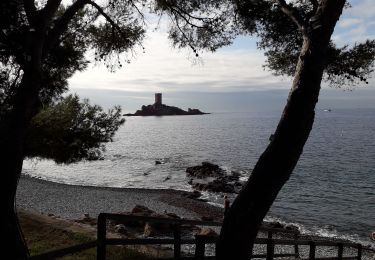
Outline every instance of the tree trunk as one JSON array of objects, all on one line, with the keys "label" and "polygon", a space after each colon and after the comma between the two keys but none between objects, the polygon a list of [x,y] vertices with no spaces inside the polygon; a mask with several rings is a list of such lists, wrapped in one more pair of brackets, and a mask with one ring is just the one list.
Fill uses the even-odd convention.
[{"label": "tree trunk", "polygon": [[16,90],[12,103],[11,111],[7,112],[0,120],[0,153],[1,177],[0,188],[3,194],[0,198],[2,216],[1,233],[4,239],[1,249],[1,254],[8,257],[8,259],[26,259],[28,255],[28,250],[21,231],[18,220],[15,201],[18,182],[21,174],[23,161],[24,157],[23,152],[24,140],[26,132],[32,118],[37,112],[39,98],[38,97],[41,85],[41,63],[44,38],[45,32],[36,30],[33,35],[25,35],[29,38],[30,45],[25,54],[30,58],[22,68],[23,74],[20,85]]},{"label": "tree trunk", "polygon": [[3,226],[1,229],[4,240],[3,246],[1,254],[9,256],[9,259],[26,259],[28,252],[18,221],[16,210],[15,199],[18,182],[22,170],[23,158],[23,142],[27,127],[36,110],[36,105],[38,98],[36,90],[29,87],[30,82],[34,82],[33,88],[38,84],[30,78],[34,77],[26,73],[23,77],[19,92],[13,109],[6,118],[2,118],[1,127],[1,142],[0,161],[2,178],[0,185],[3,194],[1,197],[1,205],[3,217]]},{"label": "tree trunk", "polygon": [[312,128],[315,114],[314,110],[318,99],[322,77],[325,66],[325,53],[336,23],[341,14],[345,0],[323,0],[317,12],[317,16],[322,26],[311,25],[308,33],[304,36],[304,40],[296,70],[294,81],[284,110],[273,139],[257,162],[248,181],[235,200],[224,220],[216,250],[217,259],[250,259],[254,242],[259,228],[263,220],[281,189],[291,175],[297,163]]}]

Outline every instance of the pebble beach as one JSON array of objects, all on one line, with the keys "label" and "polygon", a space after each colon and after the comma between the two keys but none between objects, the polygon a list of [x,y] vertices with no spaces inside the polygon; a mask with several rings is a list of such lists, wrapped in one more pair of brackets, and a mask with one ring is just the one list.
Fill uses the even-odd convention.
[{"label": "pebble beach", "polygon": [[46,214],[52,214],[59,217],[69,219],[80,219],[85,213],[95,218],[100,212],[111,213],[130,212],[137,205],[142,205],[147,207],[158,213],[173,213],[188,219],[199,219],[203,216],[209,216],[218,220],[222,218],[223,214],[223,209],[211,205],[205,202],[189,198],[190,193],[188,192],[169,189],[141,189],[113,188],[82,186],[62,184],[23,176],[19,182],[17,193],[17,207],[19,208],[31,210]]}]

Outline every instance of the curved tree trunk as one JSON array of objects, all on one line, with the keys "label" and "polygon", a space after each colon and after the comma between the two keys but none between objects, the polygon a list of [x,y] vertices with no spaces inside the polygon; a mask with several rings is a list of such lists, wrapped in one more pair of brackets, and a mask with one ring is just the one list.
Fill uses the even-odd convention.
[{"label": "curved tree trunk", "polygon": [[36,90],[29,87],[28,82],[34,82],[33,87],[37,85],[36,80],[32,81],[31,77],[36,77],[26,73],[23,77],[18,96],[12,112],[6,118],[2,118],[1,127],[1,142],[0,161],[2,178],[0,184],[2,192],[1,201],[2,215],[3,219],[1,233],[4,238],[4,242],[2,246],[1,254],[6,255],[12,259],[25,259],[28,254],[27,248],[19,225],[16,210],[15,199],[18,182],[22,170],[23,158],[23,142],[26,130],[32,117],[34,116],[36,109],[36,103],[38,99],[38,94]]},{"label": "curved tree trunk", "polygon": [[316,26],[309,28],[309,32],[304,36],[304,40],[296,70],[293,85],[273,139],[259,159],[247,183],[236,198],[224,220],[216,251],[217,259],[249,259],[258,230],[277,195],[292,173],[302,152],[313,125],[315,113],[315,107],[318,99],[322,77],[325,66],[325,53],[336,23],[341,14],[345,0],[323,0],[318,10],[317,17],[322,26]]},{"label": "curved tree trunk", "polygon": [[8,259],[26,259],[28,255],[27,245],[24,240],[18,220],[16,208],[16,194],[18,182],[21,174],[24,156],[23,153],[24,140],[27,129],[33,116],[37,113],[39,96],[39,92],[41,85],[41,69],[42,53],[45,34],[43,30],[35,31],[34,35],[25,35],[29,38],[30,45],[27,50],[26,54],[30,58],[22,68],[23,74],[20,85],[17,89],[12,101],[12,108],[0,119],[0,161],[1,177],[0,188],[3,194],[0,198],[2,215],[1,234],[4,239],[1,249],[1,254],[8,257]]}]

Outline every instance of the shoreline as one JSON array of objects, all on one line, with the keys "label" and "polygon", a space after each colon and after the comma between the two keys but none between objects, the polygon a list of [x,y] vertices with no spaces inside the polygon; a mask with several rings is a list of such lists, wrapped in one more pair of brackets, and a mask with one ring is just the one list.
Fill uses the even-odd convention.
[{"label": "shoreline", "polygon": [[[113,213],[129,212],[137,205],[145,206],[158,213],[173,213],[187,219],[196,219],[200,220],[203,217],[209,217],[216,221],[222,221],[223,215],[223,209],[209,204],[209,203],[186,197],[193,192],[180,191],[169,189],[150,189],[128,188],[117,188],[73,185],[57,183],[26,176],[22,176],[20,179],[17,192],[17,208],[19,212],[32,214],[34,213],[43,215],[68,221],[75,221],[83,218],[85,213],[96,219],[100,212]],[[302,237],[334,241],[343,240],[338,238],[328,237],[308,236],[301,234]],[[369,259],[373,256],[368,251],[363,259]]]},{"label": "shoreline", "polygon": [[223,218],[223,209],[197,199],[187,198],[192,192],[169,189],[153,189],[100,187],[63,184],[44,180],[22,175],[19,181],[17,192],[16,202],[17,208],[28,210],[32,210],[40,213],[51,214],[68,219],[76,219],[81,218],[85,213],[95,218],[100,212],[113,213],[117,213],[131,211],[137,204],[145,206],[153,210],[158,213],[173,213],[185,218],[198,219],[202,217],[211,217],[216,220]]}]

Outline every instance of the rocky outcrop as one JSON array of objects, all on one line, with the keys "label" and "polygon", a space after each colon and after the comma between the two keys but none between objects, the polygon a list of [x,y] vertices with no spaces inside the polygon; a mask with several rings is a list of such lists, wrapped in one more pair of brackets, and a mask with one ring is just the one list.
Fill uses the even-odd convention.
[{"label": "rocky outcrop", "polygon": [[240,174],[233,171],[228,174],[225,170],[221,168],[217,165],[207,162],[203,162],[202,165],[190,167],[186,168],[187,175],[190,179],[188,183],[196,190],[203,191],[217,192],[230,193],[238,193],[242,187],[243,183],[239,180]]},{"label": "rocky outcrop", "polygon": [[142,106],[141,110],[137,110],[134,114],[128,113],[130,114],[124,114],[124,116],[162,116],[183,115],[197,115],[210,114],[201,111],[198,109],[193,109],[189,108],[188,111],[186,111],[180,108],[172,106],[164,105],[166,104],[157,105],[153,104],[153,105]]},{"label": "rocky outcrop", "polygon": [[195,166],[186,168],[187,176],[190,177],[197,178],[201,179],[209,177],[217,177],[224,176],[225,172],[225,171],[218,166],[209,162],[202,162],[202,165]]},{"label": "rocky outcrop", "polygon": [[[146,237],[169,236],[173,236],[174,224],[152,222],[138,221],[110,221],[110,229],[114,232],[127,237],[140,237],[138,236]],[[181,219],[181,217],[173,213],[168,213],[160,214],[144,206],[140,205],[136,205],[131,212],[123,212],[118,214],[137,216],[148,216],[161,218],[174,219]],[[205,235],[215,235],[214,231],[212,232],[209,230],[192,225],[181,225],[181,233],[183,237],[193,237],[198,234]]]}]

